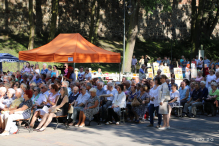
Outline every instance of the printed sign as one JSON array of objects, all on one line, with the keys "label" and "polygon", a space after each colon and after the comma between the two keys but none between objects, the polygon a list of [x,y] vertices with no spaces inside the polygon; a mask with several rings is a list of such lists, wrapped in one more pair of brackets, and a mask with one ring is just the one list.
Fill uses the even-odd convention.
[{"label": "printed sign", "polygon": [[154,79],[153,78],[153,72],[152,68],[148,68],[148,78]]},{"label": "printed sign", "polygon": [[68,57],[68,62],[72,62],[73,61],[73,57]]},{"label": "printed sign", "polygon": [[178,80],[180,79],[181,81],[183,79],[182,68],[174,68],[175,79]]},{"label": "printed sign", "polygon": [[157,75],[157,71],[159,68],[159,63],[155,62],[153,64],[154,73],[155,77]]}]

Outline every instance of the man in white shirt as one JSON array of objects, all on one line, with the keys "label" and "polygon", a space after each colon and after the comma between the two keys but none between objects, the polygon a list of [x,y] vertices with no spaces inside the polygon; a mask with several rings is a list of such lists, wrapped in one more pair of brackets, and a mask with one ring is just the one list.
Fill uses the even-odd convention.
[{"label": "man in white shirt", "polygon": [[48,88],[45,84],[43,85],[42,85],[41,89],[40,87],[41,92],[39,96],[39,97],[35,103],[35,107],[36,106],[39,108],[44,106],[44,104],[46,104],[48,97],[48,93],[47,92]]},{"label": "man in white shirt", "polygon": [[102,120],[107,118],[107,111],[108,107],[112,105],[112,102],[115,96],[115,94],[118,94],[118,91],[115,89],[114,88],[113,82],[112,84],[111,82],[107,84],[107,87],[108,89],[105,95],[101,95],[98,97],[104,97],[102,104],[102,107],[100,108],[100,112],[102,112],[102,118],[103,118]]},{"label": "man in white shirt", "polygon": [[78,97],[75,103],[75,104],[72,116],[71,115],[71,119],[74,121],[68,125],[73,125],[76,121],[76,120],[78,113],[79,112],[84,108],[87,101],[90,97],[90,95],[86,93],[86,87],[81,87],[81,93]]}]

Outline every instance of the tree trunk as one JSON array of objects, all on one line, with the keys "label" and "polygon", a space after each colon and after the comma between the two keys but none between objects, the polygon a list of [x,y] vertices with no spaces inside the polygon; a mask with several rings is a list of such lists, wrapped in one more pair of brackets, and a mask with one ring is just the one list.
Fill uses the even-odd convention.
[{"label": "tree trunk", "polygon": [[132,0],[132,4],[133,8],[134,8],[129,21],[129,27],[127,37],[126,48],[125,52],[125,56],[124,71],[126,72],[130,72],[131,70],[131,65],[132,57],[135,45],[137,35],[138,31],[138,17],[140,4],[139,0]]},{"label": "tree trunk", "polygon": [[100,4],[100,0],[96,1],[99,3],[97,3],[98,7],[97,5],[96,16],[96,22],[94,34],[93,40],[92,40],[95,45],[96,45],[97,41],[98,33],[99,23],[100,19],[99,18]]},{"label": "tree trunk", "polygon": [[4,14],[5,18],[4,17],[5,21],[5,30],[4,30],[7,34],[8,30],[8,12],[9,14],[8,5],[8,0],[5,0],[5,16]]},{"label": "tree trunk", "polygon": [[51,21],[50,32],[49,41],[53,40],[55,36],[56,30],[57,16],[58,14],[59,0],[52,0],[52,14]]},{"label": "tree trunk", "polygon": [[34,48],[34,39],[35,31],[34,33],[35,29],[34,26],[33,11],[33,0],[29,0],[29,18],[30,32],[29,39],[28,50],[30,50]]},{"label": "tree trunk", "polygon": [[89,36],[88,41],[92,43],[94,42],[92,42],[94,35],[93,36],[94,32],[94,20],[95,10],[95,6],[96,0],[93,0],[92,4],[91,17],[91,22],[89,30],[91,30],[89,32]]},{"label": "tree trunk", "polygon": [[192,48],[192,52],[190,53],[195,53],[195,46],[196,34],[195,30],[196,18],[197,13],[196,0],[193,0],[192,3],[192,11],[191,26],[191,38]]},{"label": "tree trunk", "polygon": [[198,14],[197,17],[195,27],[195,37],[196,35],[195,42],[195,53],[198,53],[199,48],[201,44],[200,40],[202,35],[201,32],[201,22],[203,14],[203,0],[199,0]]},{"label": "tree trunk", "polygon": [[36,34],[39,36],[41,36],[43,27],[43,21],[42,23],[43,16],[41,7],[42,3],[42,1],[40,0],[36,0]]}]

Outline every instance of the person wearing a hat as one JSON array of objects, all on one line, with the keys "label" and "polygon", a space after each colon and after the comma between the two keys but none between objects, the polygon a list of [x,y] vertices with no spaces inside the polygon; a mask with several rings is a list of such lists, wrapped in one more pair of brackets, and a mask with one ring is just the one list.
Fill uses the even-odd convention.
[{"label": "person wearing a hat", "polygon": [[212,68],[210,71],[210,74],[206,76],[206,88],[209,88],[211,85],[211,81],[216,79],[216,77],[214,73],[214,71]]}]

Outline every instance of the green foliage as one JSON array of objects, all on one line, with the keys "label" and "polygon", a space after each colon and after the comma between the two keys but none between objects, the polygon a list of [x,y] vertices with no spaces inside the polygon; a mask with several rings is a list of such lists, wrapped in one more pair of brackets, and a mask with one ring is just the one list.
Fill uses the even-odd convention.
[{"label": "green foliage", "polygon": [[172,9],[171,5],[170,0],[141,0],[141,4],[144,8],[145,9],[147,14],[149,13],[153,14],[153,11],[156,10],[158,5],[164,6],[163,7],[162,13],[163,12],[168,12],[172,11]]}]

